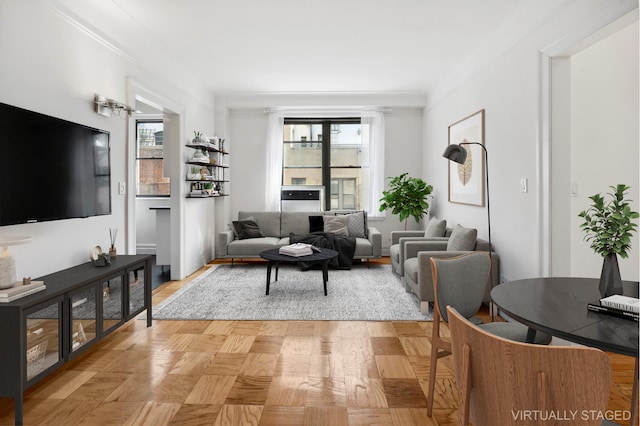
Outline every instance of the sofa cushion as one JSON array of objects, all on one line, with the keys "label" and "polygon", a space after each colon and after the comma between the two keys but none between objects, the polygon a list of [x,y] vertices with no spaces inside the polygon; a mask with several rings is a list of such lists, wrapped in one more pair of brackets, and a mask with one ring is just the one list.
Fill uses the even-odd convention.
[{"label": "sofa cushion", "polygon": [[465,228],[458,224],[454,228],[450,237],[449,238],[447,246],[447,251],[470,251],[475,249],[477,236],[477,230],[470,228]]},{"label": "sofa cushion", "polygon": [[348,236],[348,219],[345,215],[338,216],[324,216],[324,231],[338,235]]},{"label": "sofa cushion", "polygon": [[241,240],[234,240],[228,244],[228,255],[236,257],[256,257],[261,252],[265,250],[276,248],[280,239],[272,237],[264,237],[262,238],[257,238]]},{"label": "sofa cushion", "polygon": [[425,232],[424,237],[444,237],[446,230],[446,220],[435,218],[437,217],[432,217],[429,222],[426,228]]},{"label": "sofa cushion", "polygon": [[371,243],[368,239],[356,237],[356,249],[355,247],[354,257],[363,256],[361,257],[372,256],[373,252],[373,247]]},{"label": "sofa cushion", "polygon": [[400,244],[394,244],[390,246],[390,258],[396,262],[396,263],[400,263],[399,262]]},{"label": "sofa cushion", "polygon": [[404,276],[410,279],[414,282],[418,282],[418,270],[419,266],[418,257],[407,259],[404,263]]},{"label": "sofa cushion", "polygon": [[311,233],[316,232],[320,232],[324,231],[324,223],[323,216],[309,216],[309,230]]},{"label": "sofa cushion", "polygon": [[238,214],[238,220],[245,220],[250,217],[253,216],[260,229],[264,236],[271,237],[280,237],[280,211],[240,211]]},{"label": "sofa cushion", "polygon": [[234,228],[239,240],[265,237],[261,231],[257,223],[253,220],[240,220],[232,222]]},{"label": "sofa cushion", "polygon": [[288,237],[292,233],[296,235],[307,235],[310,231],[309,216],[313,215],[316,216],[320,214],[320,212],[306,211],[308,212],[300,211],[283,211],[281,214],[281,223],[280,238]]}]

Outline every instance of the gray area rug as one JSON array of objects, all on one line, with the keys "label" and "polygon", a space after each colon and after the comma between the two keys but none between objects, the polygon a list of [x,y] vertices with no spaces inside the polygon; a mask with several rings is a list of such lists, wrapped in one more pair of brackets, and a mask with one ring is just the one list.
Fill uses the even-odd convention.
[{"label": "gray area rug", "polygon": [[266,264],[252,265],[215,265],[155,307],[153,313],[153,319],[193,320],[432,320],[431,316],[421,315],[418,298],[406,292],[398,276],[392,273],[390,265],[356,265],[350,270],[329,270],[328,296],[324,296],[322,282],[322,272],[318,270],[301,271],[296,265],[280,265],[279,281],[275,282],[275,267],[273,271],[269,297],[265,295],[266,285]]}]

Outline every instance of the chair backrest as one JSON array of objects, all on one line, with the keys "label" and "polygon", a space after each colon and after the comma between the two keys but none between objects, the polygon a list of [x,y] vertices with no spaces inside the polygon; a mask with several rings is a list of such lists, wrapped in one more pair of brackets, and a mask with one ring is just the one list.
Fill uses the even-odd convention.
[{"label": "chair backrest", "polygon": [[435,258],[430,258],[432,269],[435,301],[441,317],[448,323],[446,307],[451,305],[467,319],[476,314],[481,304],[487,288],[491,265],[491,260],[487,252],[470,252],[463,255],[450,258],[439,259]]},{"label": "chair backrest", "polygon": [[459,401],[459,424],[487,425],[564,424],[599,425],[607,407],[611,376],[611,368],[608,356],[600,350],[586,347],[537,345],[512,341],[488,333],[474,325],[452,308],[448,306],[452,348]]}]

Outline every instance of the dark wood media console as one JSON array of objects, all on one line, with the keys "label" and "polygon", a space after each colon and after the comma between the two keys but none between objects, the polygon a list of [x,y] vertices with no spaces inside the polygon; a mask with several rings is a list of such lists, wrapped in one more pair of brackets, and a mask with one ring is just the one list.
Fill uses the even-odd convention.
[{"label": "dark wood media console", "polygon": [[15,425],[21,425],[23,420],[23,395],[24,391],[96,343],[135,316],[146,310],[148,327],[152,325],[151,288],[151,255],[119,255],[111,260],[111,265],[99,267],[90,262],[38,278],[45,283],[46,289],[14,301],[0,304],[0,397],[13,397],[15,401]]}]

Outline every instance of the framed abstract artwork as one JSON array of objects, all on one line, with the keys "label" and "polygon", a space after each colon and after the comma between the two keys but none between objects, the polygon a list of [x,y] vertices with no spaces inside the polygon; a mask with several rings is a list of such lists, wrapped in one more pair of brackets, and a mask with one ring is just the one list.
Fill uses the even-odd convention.
[{"label": "framed abstract artwork", "polygon": [[452,161],[448,161],[448,202],[455,203],[484,206],[485,194],[484,176],[486,166],[483,148],[475,144],[465,144],[469,143],[478,143],[484,145],[484,109],[481,110],[450,125],[448,129],[448,144],[461,144],[467,152],[467,157],[464,164],[458,164]]}]

